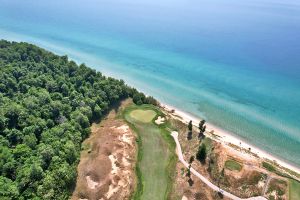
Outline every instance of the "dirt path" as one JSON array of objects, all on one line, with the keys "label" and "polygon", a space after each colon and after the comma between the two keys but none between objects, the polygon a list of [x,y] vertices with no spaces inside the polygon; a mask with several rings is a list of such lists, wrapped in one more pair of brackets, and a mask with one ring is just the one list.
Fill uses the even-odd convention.
[{"label": "dirt path", "polygon": [[[192,168],[190,168],[191,173],[192,173],[200,179],[208,186],[212,189],[218,192],[220,192],[225,196],[231,199],[236,200],[266,200],[266,198],[261,196],[244,199],[238,197],[230,193],[223,190],[209,181],[209,180]],[[178,139],[178,132],[174,131],[171,134],[171,135],[174,139],[176,144],[176,148],[178,156],[179,159],[186,168],[190,167],[189,166],[188,162],[187,162],[184,160],[182,151],[181,146]]]},{"label": "dirt path", "polygon": [[265,195],[267,191],[270,181],[272,178],[271,174],[270,176],[269,174],[266,181],[263,191],[263,193],[261,194]]}]

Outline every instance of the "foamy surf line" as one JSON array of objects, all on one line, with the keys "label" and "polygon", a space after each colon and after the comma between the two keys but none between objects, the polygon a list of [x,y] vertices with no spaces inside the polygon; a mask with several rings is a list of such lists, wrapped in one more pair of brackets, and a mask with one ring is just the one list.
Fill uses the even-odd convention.
[{"label": "foamy surf line", "polygon": [[[213,134],[218,136],[221,142],[228,146],[228,144],[232,144],[243,149],[247,150],[251,149],[251,153],[253,153],[257,155],[260,159],[267,159],[275,162],[279,165],[285,168],[287,168],[300,174],[300,168],[293,165],[271,154],[264,151],[253,145],[248,143],[234,135],[234,134],[220,128],[211,124],[206,122],[207,127],[206,132],[209,132],[213,131]],[[164,103],[160,103],[161,107],[165,109],[166,111],[171,112],[171,110],[174,115],[181,117],[183,122],[188,123],[191,119],[193,123],[193,125],[198,126],[199,123],[201,119],[177,108]]]}]

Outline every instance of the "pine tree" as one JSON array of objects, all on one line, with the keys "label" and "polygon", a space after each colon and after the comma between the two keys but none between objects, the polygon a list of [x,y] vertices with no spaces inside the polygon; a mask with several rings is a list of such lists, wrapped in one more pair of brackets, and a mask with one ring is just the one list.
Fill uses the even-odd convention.
[{"label": "pine tree", "polygon": [[198,151],[196,155],[197,160],[198,160],[203,164],[204,164],[207,156],[206,147],[205,143],[204,145],[203,143],[201,146],[200,144]]}]

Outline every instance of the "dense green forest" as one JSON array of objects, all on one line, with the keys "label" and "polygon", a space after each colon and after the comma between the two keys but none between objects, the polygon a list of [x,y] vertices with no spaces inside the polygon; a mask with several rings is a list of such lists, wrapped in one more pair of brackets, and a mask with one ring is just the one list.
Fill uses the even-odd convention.
[{"label": "dense green forest", "polygon": [[76,168],[79,161],[79,156],[81,148],[81,142],[90,134],[90,125],[93,121],[98,120],[105,114],[112,105],[127,97],[132,97],[137,104],[148,103],[157,103],[154,99],[143,94],[132,88],[125,85],[124,81],[106,77],[83,64],[79,66],[74,61],[68,61],[68,56],[59,56],[27,43],[10,42],[1,40],[0,45],[0,199],[69,199],[76,182]]}]

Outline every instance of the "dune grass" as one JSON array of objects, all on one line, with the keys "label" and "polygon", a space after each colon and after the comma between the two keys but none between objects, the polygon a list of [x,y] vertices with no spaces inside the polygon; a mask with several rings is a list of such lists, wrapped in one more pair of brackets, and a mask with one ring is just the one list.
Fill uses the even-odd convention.
[{"label": "dune grass", "polygon": [[300,182],[296,181],[297,180],[290,179],[289,184],[289,200],[299,200],[300,198]]},{"label": "dune grass", "polygon": [[134,199],[151,200],[162,200],[167,198],[172,188],[172,178],[176,162],[175,149],[175,143],[167,130],[166,126],[155,125],[154,120],[158,115],[163,116],[159,109],[153,106],[145,105],[140,106],[131,106],[125,109],[123,115],[125,119],[137,134],[138,136],[138,145],[139,149],[138,154],[138,161],[136,171],[138,178],[138,183],[134,197]]},{"label": "dune grass", "polygon": [[295,179],[289,174],[292,174],[297,177],[299,178],[299,175],[298,174],[289,172],[290,173],[286,173],[286,171],[283,171],[278,168],[275,166],[267,162],[263,161],[262,164],[263,167],[269,171],[274,173],[280,176],[292,179]]},{"label": "dune grass", "polygon": [[267,192],[272,194],[272,192],[276,192],[278,196],[282,196],[286,193],[287,189],[287,182],[283,180],[274,178],[270,180],[269,187]]},{"label": "dune grass", "polygon": [[201,144],[205,144],[207,152],[207,154],[210,154],[212,151],[212,146],[213,148],[212,144],[212,140],[210,138],[206,137],[201,141]]},{"label": "dune grass", "polygon": [[225,163],[225,167],[230,170],[232,171],[236,170],[234,171],[240,171],[242,169],[242,165],[236,161],[231,159],[232,160],[227,160]]},{"label": "dune grass", "polygon": [[264,168],[271,172],[276,172],[277,171],[275,167],[272,165],[266,162],[263,162],[262,165]]}]

